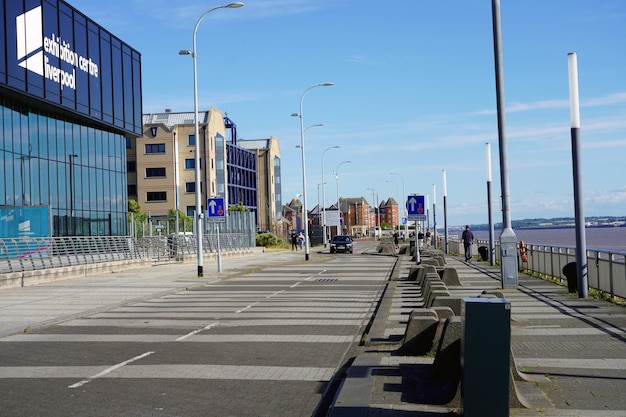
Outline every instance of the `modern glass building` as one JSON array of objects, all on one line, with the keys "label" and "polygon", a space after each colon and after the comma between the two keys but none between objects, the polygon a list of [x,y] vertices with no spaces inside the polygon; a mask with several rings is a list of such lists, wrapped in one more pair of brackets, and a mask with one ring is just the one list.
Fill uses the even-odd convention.
[{"label": "modern glass building", "polygon": [[[61,0],[0,0],[0,43],[4,46],[0,52],[0,209],[32,207],[48,207],[53,236],[127,235],[127,201],[126,148],[131,139],[142,135],[141,73],[141,56],[137,51]],[[28,235],[26,225],[19,229],[17,236]]]}]

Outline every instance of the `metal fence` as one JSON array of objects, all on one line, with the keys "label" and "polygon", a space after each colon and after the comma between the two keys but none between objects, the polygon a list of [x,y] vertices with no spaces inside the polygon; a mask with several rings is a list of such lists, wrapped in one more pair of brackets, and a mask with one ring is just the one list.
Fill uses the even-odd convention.
[{"label": "metal fence", "polygon": [[[626,252],[587,248],[587,273],[588,287],[604,292],[612,296],[626,298]],[[518,249],[518,266],[527,271],[567,281],[567,279],[563,272],[563,266],[575,261],[576,248],[569,246],[534,244],[525,244],[528,261],[523,263]],[[454,237],[448,241],[448,248],[450,252],[463,253],[462,245],[458,237]],[[488,247],[490,243],[486,240],[476,240],[473,245],[473,254],[479,254],[478,248],[482,246]],[[496,239],[495,246],[495,260],[500,261],[500,248],[499,243]]]},{"label": "metal fence", "polygon": [[[196,256],[196,235],[178,235],[135,238],[127,236],[61,237],[41,238],[8,238],[0,239],[0,274],[48,269],[71,266],[137,259],[148,260],[152,262],[174,262],[187,260],[191,255]],[[248,233],[220,233],[220,249],[223,253],[245,250],[254,246]],[[203,254],[217,253],[217,234],[205,234],[203,238]]]},{"label": "metal fence", "polygon": [[115,237],[107,236],[96,236],[94,237],[60,237],[38,238],[8,238],[0,239],[0,273],[7,273],[28,271],[104,262],[108,262],[142,258],[142,251],[135,240],[129,237],[119,236]]}]

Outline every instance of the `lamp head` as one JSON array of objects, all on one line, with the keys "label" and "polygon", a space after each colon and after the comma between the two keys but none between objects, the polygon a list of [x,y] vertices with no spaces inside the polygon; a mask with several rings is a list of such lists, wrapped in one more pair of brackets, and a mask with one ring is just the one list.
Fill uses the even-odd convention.
[{"label": "lamp head", "polygon": [[320,84],[320,86],[332,86],[335,84],[332,82],[328,82]]},{"label": "lamp head", "polygon": [[189,50],[180,50],[178,54],[181,55],[190,55],[193,53]]},{"label": "lamp head", "polygon": [[240,2],[234,2],[229,4],[228,4],[224,7],[227,8],[236,8],[243,7],[244,5],[244,3]]},{"label": "lamp head", "polygon": [[301,115],[297,113],[292,113],[291,116],[294,117],[298,117]]}]

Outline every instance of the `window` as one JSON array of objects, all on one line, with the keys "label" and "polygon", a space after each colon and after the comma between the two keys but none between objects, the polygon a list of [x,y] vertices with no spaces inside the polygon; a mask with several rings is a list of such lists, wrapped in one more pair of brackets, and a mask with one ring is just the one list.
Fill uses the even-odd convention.
[{"label": "window", "polygon": [[163,192],[147,192],[147,201],[151,202],[158,201],[166,201],[166,192],[162,191]]},{"label": "window", "polygon": [[136,172],[136,161],[127,161],[127,172]]},{"label": "window", "polygon": [[126,141],[126,149],[132,149],[132,142],[131,138],[128,138],[127,136]]},{"label": "window", "polygon": [[195,134],[193,135],[188,135],[188,145],[190,146],[194,146],[196,145],[196,141]]},{"label": "window", "polygon": [[166,170],[163,166],[163,168],[146,168],[146,177],[165,177],[166,175]]},{"label": "window", "polygon": [[129,184],[128,183],[127,188],[128,195],[135,196],[137,193],[137,185],[133,184]]},{"label": "window", "polygon": [[[189,159],[185,159],[185,169],[194,169],[195,167],[195,159],[191,158]],[[200,159],[200,168],[202,168],[202,159]]]},{"label": "window", "polygon": [[189,193],[195,193],[195,182],[186,182],[185,187],[186,192]]},{"label": "window", "polygon": [[146,144],[145,147],[145,152],[146,154],[159,153],[165,153],[165,144]]}]

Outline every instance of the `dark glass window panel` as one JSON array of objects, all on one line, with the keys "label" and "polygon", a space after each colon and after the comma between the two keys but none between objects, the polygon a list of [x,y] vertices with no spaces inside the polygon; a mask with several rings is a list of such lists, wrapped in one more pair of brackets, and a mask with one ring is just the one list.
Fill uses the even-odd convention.
[{"label": "dark glass window panel", "polygon": [[166,169],[164,168],[146,168],[146,177],[165,177],[166,175]]},{"label": "dark glass window panel", "polygon": [[161,192],[147,192],[147,201],[166,201],[166,195],[167,193],[163,191],[159,191]]},{"label": "dark glass window panel", "polygon": [[146,144],[145,147],[145,152],[146,154],[157,153],[165,153],[165,144]]}]

